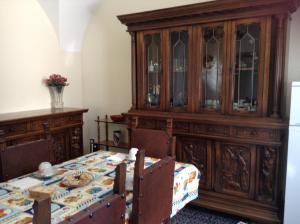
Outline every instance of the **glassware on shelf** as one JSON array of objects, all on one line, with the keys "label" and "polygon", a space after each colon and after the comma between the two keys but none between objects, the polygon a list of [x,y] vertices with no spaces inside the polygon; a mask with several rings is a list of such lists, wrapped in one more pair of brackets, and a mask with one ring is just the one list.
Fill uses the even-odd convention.
[{"label": "glassware on shelf", "polygon": [[149,70],[150,72],[154,72],[154,66],[152,60],[150,61]]},{"label": "glassware on shelf", "polygon": [[255,112],[257,109],[257,89],[258,81],[259,59],[260,32],[260,24],[256,23],[250,24],[241,24],[236,27],[236,56],[234,82],[234,94],[233,111],[242,111]]},{"label": "glassware on shelf", "polygon": [[148,105],[151,107],[151,106],[155,106],[159,104],[159,95],[151,93],[148,93],[147,98]]},{"label": "glassware on shelf", "polygon": [[188,43],[189,37],[187,31],[175,31],[170,33],[171,43],[171,62],[170,66],[171,70],[170,79],[170,107],[183,107],[187,105],[187,77],[188,55]]},{"label": "glassware on shelf", "polygon": [[[90,152],[93,152],[99,150],[102,146],[103,148],[104,146],[107,151],[112,147],[116,148],[129,149],[129,144],[128,142],[124,142],[124,132],[126,126],[128,126],[128,120],[124,119],[125,120],[122,120],[120,115],[113,115],[110,117],[119,118],[116,120],[110,120],[107,114],[104,119],[100,119],[100,116],[97,116],[97,118],[95,121],[97,124],[97,141],[93,140],[95,139],[90,139]],[[109,130],[110,130],[109,126],[112,125],[124,126],[124,130],[122,129],[124,131],[117,130],[113,132],[113,140],[109,139]],[[100,131],[102,130],[101,125],[99,124],[104,124],[105,128],[104,137],[104,139],[102,140]]]},{"label": "glassware on shelf", "polygon": [[158,64],[157,62],[153,64],[154,68],[154,71],[160,71],[160,67],[159,62]]},{"label": "glassware on shelf", "polygon": [[113,142],[115,146],[118,146],[120,142],[122,134],[122,131],[120,130],[116,130],[114,131],[113,132]]},{"label": "glassware on shelf", "polygon": [[208,27],[204,28],[203,37],[203,61],[202,80],[203,92],[201,101],[204,103],[202,104],[205,109],[214,110],[219,110],[221,106],[221,102],[220,97],[222,90],[223,59],[224,51],[224,26],[217,26],[215,27]]},{"label": "glassware on shelf", "polygon": [[175,57],[174,62],[174,71],[177,72],[185,72],[185,64],[184,60],[180,59],[176,59]]},{"label": "glassware on shelf", "polygon": [[145,47],[146,53],[146,63],[147,70],[145,73],[145,87],[146,105],[149,107],[158,107],[160,104],[160,97],[161,75],[162,77],[161,68],[161,38],[159,33],[155,34],[148,34],[144,36]]}]

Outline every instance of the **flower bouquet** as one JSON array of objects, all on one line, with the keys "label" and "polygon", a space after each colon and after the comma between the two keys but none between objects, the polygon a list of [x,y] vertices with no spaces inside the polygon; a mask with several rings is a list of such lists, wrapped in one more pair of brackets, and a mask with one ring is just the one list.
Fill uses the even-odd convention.
[{"label": "flower bouquet", "polygon": [[47,80],[46,78],[46,85],[49,87],[52,100],[52,104],[51,102],[53,108],[63,108],[64,103],[63,102],[63,93],[64,87],[69,85],[69,83],[67,83],[67,78],[62,76],[58,74],[51,74]]}]

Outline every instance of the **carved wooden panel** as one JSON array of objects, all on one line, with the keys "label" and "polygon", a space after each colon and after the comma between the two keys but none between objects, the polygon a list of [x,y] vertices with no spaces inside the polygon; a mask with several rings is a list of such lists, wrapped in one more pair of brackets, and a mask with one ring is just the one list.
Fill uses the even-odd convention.
[{"label": "carved wooden panel", "polygon": [[178,160],[182,162],[190,163],[194,165],[200,170],[201,174],[200,187],[203,188],[210,188],[211,178],[211,142],[206,140],[201,139],[189,138],[177,138],[177,150],[176,155]]},{"label": "carved wooden panel", "polygon": [[61,127],[63,125],[68,124],[68,122],[69,118],[67,117],[57,117],[59,118],[55,118],[51,119],[50,126],[50,128]]},{"label": "carved wooden panel", "polygon": [[27,129],[27,122],[21,122],[23,123],[18,123],[6,125],[0,125],[0,130],[3,130],[5,134],[5,137],[15,135],[22,134],[26,133]]},{"label": "carved wooden panel", "polygon": [[67,152],[68,150],[68,137],[65,132],[61,132],[53,134],[52,135],[55,152],[54,153],[54,163],[56,164],[61,163],[67,160],[68,158]]},{"label": "carved wooden panel", "polygon": [[279,130],[265,129],[256,128],[238,127],[234,127],[232,130],[232,135],[236,137],[245,138],[253,138],[265,140],[273,140],[280,141],[280,132]]},{"label": "carved wooden panel", "polygon": [[[11,114],[4,114],[0,120],[0,130],[4,130],[4,136],[6,139],[9,146],[36,140],[38,139],[45,138],[43,123],[48,123],[53,141],[54,147],[56,147],[53,159],[55,163],[60,163],[72,158],[78,157],[83,154],[82,125],[82,114],[88,110],[82,109],[65,108],[56,110],[50,109],[13,113]],[[74,128],[70,128],[70,125],[74,126]],[[9,118],[9,120],[5,120],[5,118]]]},{"label": "carved wooden panel", "polygon": [[217,125],[212,125],[198,124],[194,124],[193,127],[192,132],[196,134],[198,133],[201,134],[211,134],[216,135],[225,136],[229,135],[229,127]]},{"label": "carved wooden panel", "polygon": [[48,120],[46,119],[42,119],[44,120],[34,120],[29,122],[29,130],[32,131],[39,131],[43,130],[43,125],[44,123],[48,123]]},{"label": "carved wooden panel", "polygon": [[279,149],[277,148],[265,146],[259,146],[257,147],[258,151],[258,157],[259,165],[258,178],[256,190],[257,191],[256,195],[256,199],[263,202],[272,203],[276,201],[277,182],[278,162]]},{"label": "carved wooden panel", "polygon": [[83,152],[82,145],[82,131],[80,127],[76,127],[71,129],[71,133],[70,142],[71,140],[70,157],[71,159],[76,158],[82,155],[82,150]]},{"label": "carved wooden panel", "polygon": [[216,191],[225,193],[249,198],[253,196],[254,192],[255,174],[255,156],[256,152],[254,146],[246,145],[242,145],[226,143],[216,143],[216,162],[215,185],[215,189]]},{"label": "carved wooden panel", "polygon": [[44,134],[39,135],[27,136],[26,137],[14,139],[12,140],[10,140],[6,142],[7,146],[11,146],[13,145],[25,143],[31,141],[39,140],[40,139],[45,138]]}]

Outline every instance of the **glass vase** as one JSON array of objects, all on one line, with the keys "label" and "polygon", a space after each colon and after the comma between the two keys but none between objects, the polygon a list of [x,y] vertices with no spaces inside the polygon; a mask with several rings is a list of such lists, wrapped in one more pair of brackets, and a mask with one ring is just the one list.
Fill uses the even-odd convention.
[{"label": "glass vase", "polygon": [[62,108],[64,107],[63,98],[64,86],[51,86],[49,87],[51,98],[51,107],[54,108]]}]

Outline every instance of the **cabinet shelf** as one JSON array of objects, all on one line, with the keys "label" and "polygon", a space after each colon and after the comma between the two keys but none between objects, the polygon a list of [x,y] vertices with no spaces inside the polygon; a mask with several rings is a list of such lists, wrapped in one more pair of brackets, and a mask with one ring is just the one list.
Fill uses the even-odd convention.
[{"label": "cabinet shelf", "polygon": [[121,142],[117,145],[115,145],[113,141],[109,140],[103,140],[105,141],[100,141],[98,144],[102,146],[106,146],[111,147],[125,149],[129,149],[129,144],[125,142]]},{"label": "cabinet shelf", "polygon": [[[112,147],[122,149],[129,149],[129,143],[123,142],[119,142],[118,146],[114,144],[114,142],[108,139],[109,131],[109,125],[114,125],[114,124],[122,126],[126,126],[130,123],[127,122],[129,121],[125,119],[124,121],[114,121],[107,116],[106,114],[104,119],[100,119],[99,115],[95,121],[97,124],[97,142],[93,139],[91,139],[90,146],[90,151],[92,152],[96,150],[99,150],[100,146],[105,146],[105,149],[108,151],[110,147]],[[103,124],[104,122],[105,128],[105,140],[100,141],[101,137],[100,132],[101,129],[100,124]],[[120,138],[121,136],[117,137]]]},{"label": "cabinet shelf", "polygon": [[149,71],[148,69],[147,73],[150,74],[158,74],[162,72],[160,70],[154,71]]},{"label": "cabinet shelf", "polygon": [[[110,119],[106,120],[104,119],[100,119],[100,121],[98,122],[103,123],[117,124],[120,125],[128,125],[128,122],[126,121],[121,121],[119,122],[113,121]],[[96,120],[95,120],[96,122],[98,121]]]},{"label": "cabinet shelf", "polygon": [[[242,73],[238,74],[240,73],[235,73],[236,76],[240,75],[247,76],[248,75],[249,76],[250,75],[251,77],[252,73]],[[256,71],[254,71],[254,74],[258,74],[258,72]],[[246,70],[241,70],[241,72],[242,72]]]},{"label": "cabinet shelf", "polygon": [[185,70],[183,71],[172,71],[172,73],[186,73],[188,71]]},{"label": "cabinet shelf", "polygon": [[[238,70],[243,71],[251,71],[255,68],[250,68],[246,67],[248,68],[236,68],[236,71],[240,71]],[[256,70],[255,72],[257,72]]]}]

